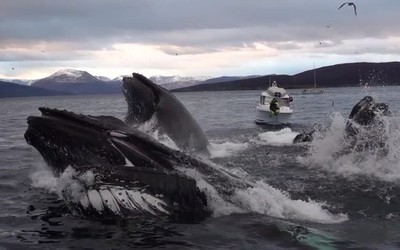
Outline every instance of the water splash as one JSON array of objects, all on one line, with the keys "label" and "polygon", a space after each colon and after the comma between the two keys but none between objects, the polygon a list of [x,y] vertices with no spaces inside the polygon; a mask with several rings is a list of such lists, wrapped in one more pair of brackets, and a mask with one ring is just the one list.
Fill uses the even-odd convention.
[{"label": "water splash", "polygon": [[36,188],[41,188],[45,190],[50,193],[55,193],[61,198],[63,198],[63,192],[68,188],[68,192],[72,194],[71,198],[75,201],[78,201],[82,195],[81,191],[86,188],[81,185],[87,186],[91,186],[94,184],[95,178],[94,174],[90,171],[88,171],[77,179],[75,178],[76,174],[75,170],[71,167],[67,167],[60,177],[56,177],[52,171],[48,167],[40,166],[37,172],[31,174],[32,186]]},{"label": "water splash", "polygon": [[367,130],[360,128],[360,132],[352,143],[346,136],[345,129],[347,120],[342,117],[339,113],[333,113],[330,117],[332,121],[331,125],[322,133],[317,133],[310,145],[307,157],[297,157],[302,164],[315,168],[320,168],[327,171],[331,171],[347,177],[354,175],[362,175],[386,181],[395,181],[400,179],[400,166],[399,162],[400,154],[400,118],[395,116],[380,116],[381,124],[377,127]]},{"label": "water splash", "polygon": [[289,145],[293,144],[293,140],[298,134],[297,132],[293,132],[290,128],[284,128],[278,131],[270,131],[262,133],[258,135],[259,143],[266,144],[268,144],[278,146]]},{"label": "water splash", "polygon": [[248,143],[246,142],[242,143],[228,142],[230,141],[218,142],[215,141],[210,143],[210,146],[211,158],[221,158],[230,156],[240,151],[242,151],[248,148]]},{"label": "water splash", "polygon": [[327,224],[344,222],[349,218],[344,214],[332,214],[327,209],[327,204],[308,199],[308,201],[296,200],[291,199],[289,194],[273,187],[262,181],[257,181],[255,187],[244,190],[237,190],[234,199],[239,204],[248,211],[267,215],[278,218],[295,220],[308,221]]},{"label": "water splash", "polygon": [[[206,177],[202,176],[199,172],[194,169],[181,169],[179,170],[196,180],[198,188],[204,192],[207,196],[209,206],[212,211],[214,216],[220,216],[229,215],[235,213],[255,213],[264,214],[272,217],[293,220],[307,221],[328,224],[345,222],[348,218],[346,214],[332,214],[327,210],[328,206],[325,202],[319,202],[309,199],[307,201],[291,199],[289,193],[285,192],[273,187],[261,180],[252,183],[252,187],[246,188],[236,188],[230,196],[223,196],[219,194],[215,187],[206,181]],[[250,177],[241,171],[239,177],[243,178],[243,182],[251,183],[246,178]],[[214,183],[214,185],[219,185],[219,183]]]},{"label": "water splash", "polygon": [[179,150],[179,148],[172,139],[165,134],[166,133],[161,133],[161,132],[157,127],[157,120],[156,116],[152,116],[152,118],[146,122],[136,127],[139,130],[150,136],[159,142],[168,147],[177,150]]}]

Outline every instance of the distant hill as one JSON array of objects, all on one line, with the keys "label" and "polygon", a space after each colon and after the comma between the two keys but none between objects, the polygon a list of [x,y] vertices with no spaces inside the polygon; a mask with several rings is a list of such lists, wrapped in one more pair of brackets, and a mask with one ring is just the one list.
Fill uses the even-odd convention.
[{"label": "distant hill", "polygon": [[26,85],[30,86],[33,81],[34,83],[34,80],[29,80],[13,79],[0,79],[1,82],[15,83],[16,84],[22,85]]},{"label": "distant hill", "polygon": [[26,86],[13,83],[6,82],[0,81],[0,98],[11,97],[19,97],[40,96],[45,96],[66,95],[71,95],[71,93],[55,91],[45,89],[36,87]]},{"label": "distant hill", "polygon": [[[206,77],[154,76],[149,78],[154,82],[167,89],[178,92],[191,91],[213,91],[238,90],[265,89],[270,81],[277,81],[280,86],[286,88],[309,88],[313,87],[313,76],[315,70],[317,83],[318,87],[337,87],[356,86],[368,84],[371,85],[400,85],[400,62],[370,63],[364,62],[333,65],[305,71],[294,75],[282,75],[246,76],[224,76],[212,78]],[[122,75],[111,80],[105,77],[94,76],[85,71],[70,69],[62,69],[47,77],[37,80],[24,80],[12,79],[3,81],[24,84],[31,84],[31,86],[59,92],[52,92],[56,94],[65,93],[70,93],[78,95],[95,94],[106,94],[121,93],[122,81]]]},{"label": "distant hill", "polygon": [[50,90],[62,91],[69,92],[75,94],[100,94],[121,93],[121,89],[122,83],[118,83],[100,80],[99,78],[92,75],[85,71],[76,70],[70,69],[65,69],[56,72],[48,77],[35,81],[31,86],[43,88]]},{"label": "distant hill", "polygon": [[225,76],[213,78],[208,79],[202,82],[202,84],[214,83],[229,82],[244,79],[260,77],[259,75],[255,75],[253,76]]},{"label": "distant hill", "polygon": [[[374,63],[360,62],[362,63],[355,63],[339,64],[315,69],[316,76],[316,80],[318,87],[337,87],[356,86],[368,84],[371,85],[400,85],[400,62]],[[292,75],[269,75],[258,77],[242,79],[231,81],[208,83],[204,82],[203,84],[172,90],[177,92],[194,91],[212,91],[235,90],[247,90],[264,89],[267,87],[270,80],[277,81],[280,87],[289,88],[308,88],[313,87],[313,78],[314,70],[309,70],[298,74]]]}]

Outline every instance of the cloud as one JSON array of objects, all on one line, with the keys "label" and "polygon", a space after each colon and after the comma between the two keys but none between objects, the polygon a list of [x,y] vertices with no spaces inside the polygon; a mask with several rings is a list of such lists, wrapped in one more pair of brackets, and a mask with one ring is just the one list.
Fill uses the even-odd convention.
[{"label": "cloud", "polygon": [[[275,69],[270,63],[261,63],[261,61],[275,61],[284,72],[285,64],[276,59],[280,56],[287,58],[298,56],[306,60],[322,57],[325,64],[334,63],[333,58],[349,60],[364,60],[360,55],[365,55],[386,58],[393,58],[400,53],[395,42],[400,36],[400,27],[394,23],[400,6],[400,2],[389,0],[365,0],[356,2],[359,16],[355,16],[352,9],[346,7],[336,10],[343,1],[321,0],[254,1],[242,0],[196,1],[174,0],[113,0],[75,0],[65,1],[43,0],[32,1],[18,0],[0,0],[0,61],[7,69],[11,64],[28,65],[34,61],[38,65],[47,65],[46,61],[51,61],[61,67],[75,63],[76,67],[86,67],[100,70],[99,66],[126,69],[133,65],[151,72],[167,68],[176,73],[194,72],[184,65],[193,65],[203,72],[219,74],[226,73],[228,67],[251,74],[265,66]],[[369,48],[369,52],[362,51],[362,47],[356,47],[360,43]],[[134,49],[135,54],[125,50],[129,46]],[[6,75],[11,72],[3,69],[0,74]],[[194,64],[193,61],[206,63],[204,65]],[[287,67],[286,73],[290,71],[296,67]],[[144,53],[139,53],[136,48],[142,48]],[[359,54],[351,59],[357,49]],[[131,59],[139,54],[141,58]],[[224,57],[231,62],[223,62]]]}]

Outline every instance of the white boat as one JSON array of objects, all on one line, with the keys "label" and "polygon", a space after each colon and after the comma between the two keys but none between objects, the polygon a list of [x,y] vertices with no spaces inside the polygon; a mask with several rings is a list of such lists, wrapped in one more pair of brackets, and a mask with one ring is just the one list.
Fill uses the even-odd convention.
[{"label": "white boat", "polygon": [[[260,100],[256,108],[256,118],[255,122],[261,124],[277,125],[288,124],[292,115],[293,110],[290,103],[294,100],[287,91],[283,88],[278,87],[276,82],[274,81],[267,90],[261,93]],[[276,101],[278,105],[276,107],[270,104]]]},{"label": "white boat", "polygon": [[302,90],[302,94],[321,94],[325,93],[325,90],[320,88],[317,88],[316,77],[316,71],[314,66],[313,72],[314,84],[314,88],[310,88]]}]

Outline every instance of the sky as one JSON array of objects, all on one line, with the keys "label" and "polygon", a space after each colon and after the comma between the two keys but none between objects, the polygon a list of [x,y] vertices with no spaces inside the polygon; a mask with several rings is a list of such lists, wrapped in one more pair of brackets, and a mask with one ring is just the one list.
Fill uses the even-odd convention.
[{"label": "sky", "polygon": [[37,79],[45,77],[59,70],[68,68],[87,71],[92,74],[112,78],[137,72],[149,77],[154,75],[205,76],[211,77],[280,74],[295,74],[309,69],[336,64],[362,61],[375,62],[400,61],[400,26],[398,20],[399,0],[363,0],[353,1],[357,7],[357,17],[352,6],[338,7],[345,1],[331,0],[67,0],[0,0],[0,78],[19,79]]}]

